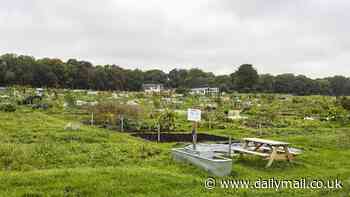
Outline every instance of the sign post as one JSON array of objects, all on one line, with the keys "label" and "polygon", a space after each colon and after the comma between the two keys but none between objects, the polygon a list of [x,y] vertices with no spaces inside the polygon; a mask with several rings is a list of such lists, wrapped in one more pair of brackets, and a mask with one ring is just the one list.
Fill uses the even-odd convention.
[{"label": "sign post", "polygon": [[124,132],[124,119],[123,115],[120,116],[121,126],[121,132]]},{"label": "sign post", "polygon": [[157,139],[158,137],[157,141],[160,142],[160,124],[157,124]]},{"label": "sign post", "polygon": [[201,111],[198,109],[188,109],[187,116],[187,118],[188,120],[193,122],[192,129],[193,146],[193,150],[196,150],[197,136],[197,131],[198,123],[201,119]]}]

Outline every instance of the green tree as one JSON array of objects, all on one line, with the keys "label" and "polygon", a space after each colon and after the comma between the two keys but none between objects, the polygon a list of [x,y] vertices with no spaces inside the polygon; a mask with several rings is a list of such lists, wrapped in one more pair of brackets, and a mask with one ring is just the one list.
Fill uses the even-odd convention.
[{"label": "green tree", "polygon": [[277,75],[275,78],[275,82],[274,91],[277,93],[292,93],[293,91],[293,86],[295,79],[295,78],[294,74],[280,74],[282,75]]},{"label": "green tree", "polygon": [[229,92],[232,87],[231,78],[229,75],[220,75],[215,77],[215,81],[214,83],[216,87],[219,87],[220,91],[227,92]]},{"label": "green tree", "polygon": [[239,69],[232,75],[231,76],[233,81],[238,91],[247,92],[254,90],[258,82],[259,77],[256,69],[250,64],[244,64],[239,67]]},{"label": "green tree", "polygon": [[168,75],[169,81],[168,86],[172,88],[183,88],[185,87],[185,83],[184,79],[186,79],[188,74],[187,70],[183,69],[174,69],[170,71]]},{"label": "green tree", "polygon": [[342,97],[340,100],[340,102],[343,108],[349,111],[350,111],[350,99],[346,97]]},{"label": "green tree", "polygon": [[163,71],[155,69],[151,70],[149,70],[144,73],[144,79],[145,83],[160,83],[165,84],[167,80],[167,76]]},{"label": "green tree", "polygon": [[193,88],[203,86],[213,85],[214,84],[215,76],[213,73],[209,72],[208,73],[203,71],[202,70],[197,68],[194,68],[189,70],[186,78],[185,79],[185,86],[188,88]]},{"label": "green tree", "polygon": [[274,76],[273,76],[269,74],[262,74],[264,75],[260,75],[259,78],[257,88],[258,91],[263,92],[270,93],[274,92],[274,86],[275,80]]},{"label": "green tree", "polygon": [[16,79],[16,76],[14,72],[10,71],[6,71],[4,78],[5,82],[9,84],[14,84]]},{"label": "green tree", "polygon": [[176,116],[175,112],[168,109],[167,109],[161,113],[159,117],[158,122],[160,126],[161,131],[174,131],[176,128],[175,122],[176,118]]},{"label": "green tree", "polygon": [[331,92],[333,95],[337,96],[346,95],[344,94],[349,93],[347,89],[350,85],[349,84],[349,79],[343,76],[333,76],[335,77],[328,78],[329,82],[330,82],[330,86]]}]

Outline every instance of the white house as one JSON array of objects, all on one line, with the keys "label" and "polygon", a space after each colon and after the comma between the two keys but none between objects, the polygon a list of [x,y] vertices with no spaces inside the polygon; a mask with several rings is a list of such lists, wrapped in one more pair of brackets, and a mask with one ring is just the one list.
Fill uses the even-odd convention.
[{"label": "white house", "polygon": [[76,105],[78,106],[87,105],[88,103],[88,102],[80,100],[76,100]]},{"label": "white house", "polygon": [[[72,92],[77,93],[85,92],[87,90],[79,89],[75,89],[73,90],[72,91]],[[67,89],[67,91],[68,91],[68,90]]]},{"label": "white house", "polygon": [[200,88],[193,88],[190,90],[190,94],[206,95],[211,95],[218,94],[219,92],[219,88],[215,87],[204,87]]},{"label": "white house", "polygon": [[45,90],[42,88],[36,88],[35,93],[37,96],[43,96]]},{"label": "white house", "polygon": [[96,101],[89,102],[80,100],[76,100],[76,105],[79,106],[87,105],[94,106],[98,104],[98,102]]},{"label": "white house", "polygon": [[242,116],[240,115],[241,111],[242,110],[229,110],[227,118],[232,120],[247,119],[247,118],[246,116]]},{"label": "white house", "polygon": [[7,87],[0,87],[0,92],[3,92],[7,90]]},{"label": "white house", "polygon": [[98,95],[99,92],[97,91],[89,91],[88,90],[87,95]]},{"label": "white house", "polygon": [[164,88],[163,84],[143,84],[143,90],[147,93],[152,93],[154,92],[158,93],[164,90]]}]

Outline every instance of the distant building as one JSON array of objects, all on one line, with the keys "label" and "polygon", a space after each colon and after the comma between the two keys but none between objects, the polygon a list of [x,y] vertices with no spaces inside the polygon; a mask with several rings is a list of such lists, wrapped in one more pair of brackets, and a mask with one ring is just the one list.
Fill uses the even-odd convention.
[{"label": "distant building", "polygon": [[98,102],[97,101],[89,102],[80,100],[76,100],[76,105],[79,106],[87,105],[94,106],[98,104]]},{"label": "distant building", "polygon": [[7,87],[0,87],[0,92],[3,92],[7,90]]},{"label": "distant building", "polygon": [[98,91],[89,91],[88,90],[87,95],[98,95]]},{"label": "distant building", "polygon": [[249,117],[243,116],[240,115],[241,111],[242,110],[229,110],[227,116],[228,119],[235,120],[243,119],[247,119]]},{"label": "distant building", "polygon": [[205,95],[212,95],[219,94],[219,88],[215,87],[202,87],[200,88],[193,88],[190,90],[190,94]]},{"label": "distant building", "polygon": [[129,105],[139,105],[137,101],[135,100],[129,100],[129,102],[128,100],[126,104]]},{"label": "distant building", "polygon": [[79,106],[87,105],[88,103],[88,102],[80,100],[76,100],[76,105]]},{"label": "distant building", "polygon": [[87,90],[79,89],[75,89],[71,91],[75,93],[85,92]]},{"label": "distant building", "polygon": [[43,96],[44,95],[44,91],[46,91],[42,88],[36,88],[35,93],[37,96]]},{"label": "distant building", "polygon": [[152,92],[158,93],[164,90],[164,88],[163,84],[143,84],[143,90],[147,93],[154,93]]}]

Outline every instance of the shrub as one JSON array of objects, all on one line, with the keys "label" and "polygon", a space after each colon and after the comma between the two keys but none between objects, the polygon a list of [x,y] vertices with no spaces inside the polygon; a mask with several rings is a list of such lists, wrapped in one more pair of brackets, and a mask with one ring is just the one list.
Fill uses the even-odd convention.
[{"label": "shrub", "polygon": [[188,89],[184,88],[176,88],[175,93],[178,94],[187,94],[189,92]]},{"label": "shrub", "polygon": [[168,110],[166,110],[160,114],[158,122],[159,122],[161,131],[174,131],[176,127],[175,122],[176,116],[175,112]]},{"label": "shrub", "polygon": [[64,100],[67,104],[69,107],[75,106],[76,100],[74,96],[72,94],[68,93],[66,95],[65,93]]},{"label": "shrub", "polygon": [[0,106],[0,110],[6,112],[15,112],[16,110],[16,106],[12,104],[4,104]]},{"label": "shrub", "polygon": [[159,98],[157,97],[153,97],[153,104],[156,109],[162,108],[161,107],[161,103]]},{"label": "shrub", "polygon": [[46,110],[52,107],[53,106],[47,103],[43,103],[41,104],[34,104],[32,107],[32,109],[39,109]]},{"label": "shrub", "polygon": [[340,101],[340,103],[344,109],[348,110],[349,112],[350,110],[350,99],[349,99],[346,97],[342,97]]},{"label": "shrub", "polygon": [[100,103],[90,108],[90,111],[94,113],[94,119],[95,123],[99,124],[103,124],[116,125],[118,121],[116,121],[122,117],[123,117],[124,121],[124,125],[132,122],[132,120],[136,122],[137,122],[140,117],[142,116],[143,112],[142,108],[137,105],[133,105],[121,104],[110,102],[106,102],[108,103]]}]

